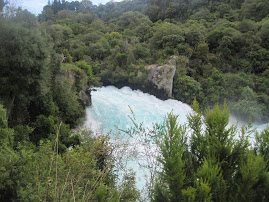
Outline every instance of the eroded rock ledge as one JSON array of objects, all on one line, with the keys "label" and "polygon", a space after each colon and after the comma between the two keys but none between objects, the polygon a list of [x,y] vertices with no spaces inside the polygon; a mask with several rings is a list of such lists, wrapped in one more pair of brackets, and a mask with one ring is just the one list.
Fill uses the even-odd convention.
[{"label": "eroded rock ledge", "polygon": [[176,70],[176,56],[173,56],[168,62],[163,65],[154,64],[146,66],[146,70],[148,70],[148,80],[155,85],[156,85],[158,90],[164,90],[168,96],[169,97],[173,96],[172,95],[173,84],[173,80]]},{"label": "eroded rock ledge", "polygon": [[131,89],[136,90],[140,90],[145,93],[148,93],[155,96],[160,99],[165,100],[169,98],[171,98],[172,94],[173,85],[173,81],[176,70],[176,56],[172,56],[170,60],[166,63],[163,65],[154,64],[146,66],[145,68],[148,72],[147,79],[148,77],[148,82],[142,83],[144,84],[135,83],[131,83],[127,81],[123,81],[111,84],[112,83],[107,82],[103,82],[103,86],[113,85],[114,86],[118,88],[121,88],[125,86],[129,86]]}]

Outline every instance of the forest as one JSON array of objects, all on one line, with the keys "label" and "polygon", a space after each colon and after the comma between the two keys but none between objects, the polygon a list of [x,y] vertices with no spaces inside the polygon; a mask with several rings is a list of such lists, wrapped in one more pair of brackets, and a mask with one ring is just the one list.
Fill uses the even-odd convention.
[{"label": "forest", "polygon": [[[135,178],[131,172],[127,172],[120,185],[114,172],[116,164],[113,154],[116,145],[110,144],[108,134],[96,137],[90,130],[79,133],[75,130],[85,119],[85,107],[90,104],[90,87],[107,85],[122,86],[137,86],[144,90],[148,85],[146,65],[155,64],[164,64],[172,57],[176,56],[176,71],[173,83],[172,98],[179,100],[192,106],[194,112],[188,116],[188,125],[177,125],[177,115],[169,114],[161,125],[156,128],[150,140],[159,148],[158,164],[162,169],[156,173],[148,192],[147,200],[154,201],[268,201],[269,179],[269,127],[260,133],[251,128],[251,121],[268,123],[269,119],[269,0],[263,0],[127,0],[119,2],[111,1],[104,5],[94,6],[90,0],[68,2],[64,0],[50,0],[38,17],[24,9],[13,7],[9,0],[0,0],[0,180],[0,201],[70,201],[140,201],[144,200],[135,186]],[[227,126],[230,113],[249,122],[249,126],[239,128]],[[137,128],[141,133],[146,130]]]},{"label": "forest", "polygon": [[268,15],[268,0],[244,1],[189,1],[159,1],[155,0],[145,1],[135,1],[110,2],[105,5],[93,6],[90,1],[75,2],[55,1],[44,7],[43,13],[38,16],[40,24],[52,38],[53,48],[57,53],[65,53],[68,64],[83,60],[92,67],[93,74],[95,78],[95,84],[111,85],[124,84],[128,85],[137,84],[143,88],[147,83],[145,66],[149,64],[163,64],[172,56],[177,56],[177,71],[173,83],[173,98],[189,104],[196,98],[203,107],[214,106],[215,103],[223,103],[225,98],[232,113],[245,120],[251,119],[260,122],[268,122],[269,111],[268,72],[269,26]]}]

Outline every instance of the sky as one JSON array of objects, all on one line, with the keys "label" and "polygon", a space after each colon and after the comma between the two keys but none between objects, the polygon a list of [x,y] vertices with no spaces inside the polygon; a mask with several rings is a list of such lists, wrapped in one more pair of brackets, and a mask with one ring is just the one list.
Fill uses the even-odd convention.
[{"label": "sky", "polygon": [[[43,9],[43,8],[46,4],[47,6],[48,0],[19,0],[19,2],[18,4],[24,9],[26,9],[32,13],[38,15],[36,14],[40,14]],[[95,5],[104,4],[108,2],[110,0],[92,0],[92,3]],[[73,0],[66,0],[70,2]],[[51,0],[52,3],[53,0]],[[82,0],[78,0],[80,1]]]}]

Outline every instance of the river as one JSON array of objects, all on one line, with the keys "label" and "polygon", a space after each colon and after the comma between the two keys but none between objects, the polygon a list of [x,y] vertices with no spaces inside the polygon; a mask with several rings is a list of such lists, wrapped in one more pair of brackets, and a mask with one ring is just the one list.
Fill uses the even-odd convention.
[{"label": "river", "polygon": [[[149,128],[153,127],[152,123],[162,123],[166,115],[171,112],[174,114],[178,115],[178,120],[180,124],[185,124],[187,121],[187,115],[193,111],[190,106],[179,101],[169,99],[164,101],[159,99],[154,96],[142,92],[138,90],[131,90],[128,86],[120,89],[112,86],[97,88],[97,90],[92,92],[92,106],[86,109],[86,118],[85,127],[89,128],[98,134],[105,134],[110,132],[110,137],[112,141],[116,142],[116,140],[127,141],[125,142],[132,141],[129,145],[121,150],[119,150],[121,154],[127,151],[133,151],[132,156],[141,157],[141,153],[151,152],[142,144],[140,139],[133,139],[124,134],[118,137],[119,131],[117,128],[124,130],[126,130],[134,125],[130,117],[134,117],[137,124],[143,123],[144,127]],[[136,172],[137,188],[141,190],[145,190],[144,186],[146,185],[145,177],[147,178],[149,174],[148,171],[142,170],[139,165],[145,163],[145,159],[139,162],[133,158],[131,158],[131,155],[126,155],[126,159],[130,159],[126,163],[126,167],[131,168]],[[240,127],[244,122],[239,122],[233,117],[231,117],[229,126],[230,125],[238,123]],[[264,124],[262,125],[254,125],[259,131],[263,130],[268,124]],[[154,147],[149,148],[155,153],[154,152]],[[134,155],[135,151],[139,154]],[[137,148],[134,150],[129,148]]]}]

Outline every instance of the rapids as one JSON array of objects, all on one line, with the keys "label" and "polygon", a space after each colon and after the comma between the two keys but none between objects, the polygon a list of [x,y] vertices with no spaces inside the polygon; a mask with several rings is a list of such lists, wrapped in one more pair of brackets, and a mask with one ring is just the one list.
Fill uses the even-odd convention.
[{"label": "rapids", "polygon": [[139,123],[143,122],[147,127],[151,127],[152,123],[158,123],[162,122],[164,118],[168,113],[172,112],[175,114],[179,115],[179,123],[186,123],[187,120],[186,115],[192,111],[190,106],[179,101],[174,100],[170,99],[164,101],[159,99],[154,96],[144,93],[138,90],[133,91],[128,87],[124,87],[121,89],[111,86],[107,87],[97,88],[97,91],[92,91],[92,107],[88,107],[86,110],[86,121],[85,125],[91,127],[92,130],[96,132],[100,131],[107,132],[114,130],[116,126],[121,129],[126,129],[132,125],[132,121],[130,119],[131,112],[133,112],[136,118],[136,121]]},{"label": "rapids", "polygon": [[[92,92],[92,106],[87,108],[86,109],[86,119],[84,127],[89,128],[97,134],[105,134],[110,132],[110,138],[115,142],[116,136],[114,135],[118,133],[117,128],[124,130],[126,130],[133,125],[131,118],[134,113],[136,124],[143,123],[146,128],[153,128],[152,123],[159,123],[163,122],[164,118],[168,113],[172,112],[178,116],[179,124],[185,124],[187,121],[187,116],[192,110],[190,106],[179,101],[169,99],[164,101],[159,99],[154,96],[142,92],[138,90],[132,90],[128,87],[124,87],[121,89],[111,86],[106,86],[108,87],[97,88],[97,90]],[[138,165],[138,161],[133,160],[127,155],[128,160],[126,166],[133,169],[136,173],[136,178],[137,182],[136,185],[139,190],[142,190],[146,184],[144,176],[149,174],[148,171],[142,172],[141,168]],[[135,144],[139,152],[147,149],[134,140],[133,141],[125,151],[130,150]],[[238,124],[239,127],[246,123],[238,121],[233,117],[231,117],[229,125]],[[262,125],[254,125],[255,128],[260,131],[264,129],[267,124]],[[128,135],[125,134],[122,139],[124,139],[128,142]],[[145,163],[142,159],[142,163]]]}]

